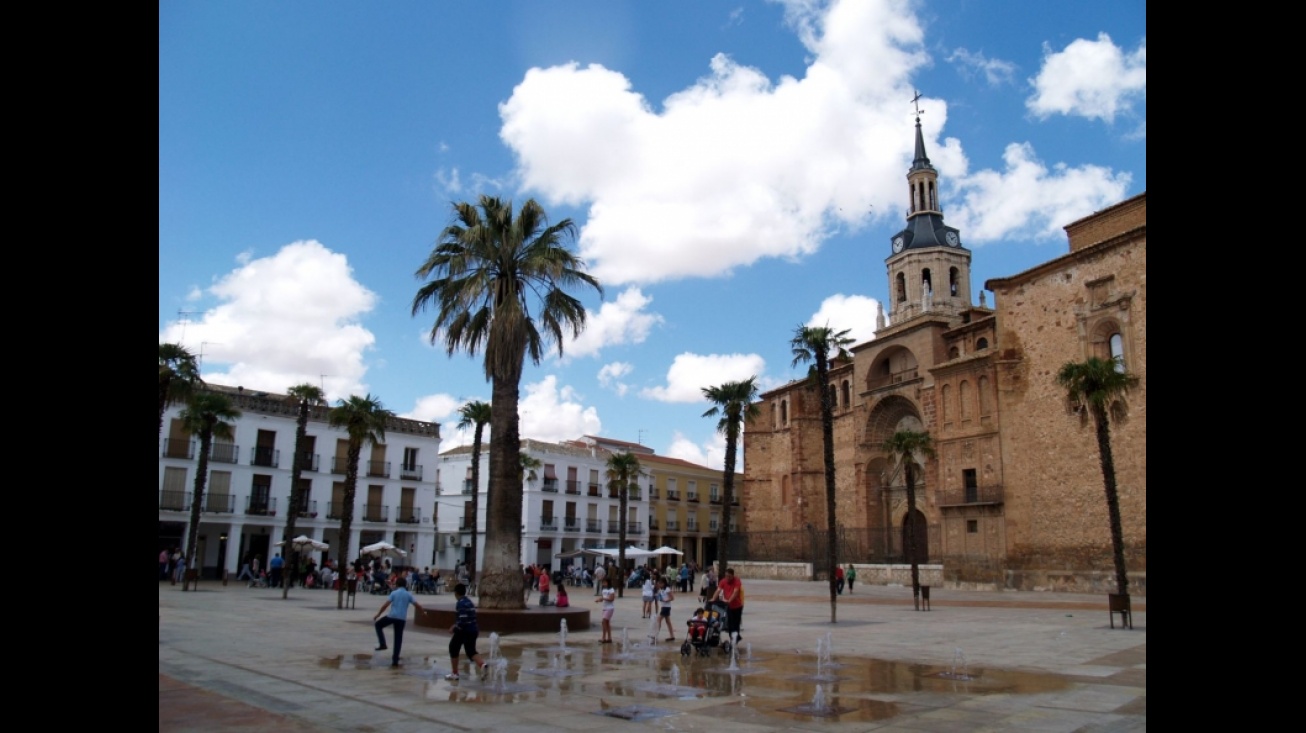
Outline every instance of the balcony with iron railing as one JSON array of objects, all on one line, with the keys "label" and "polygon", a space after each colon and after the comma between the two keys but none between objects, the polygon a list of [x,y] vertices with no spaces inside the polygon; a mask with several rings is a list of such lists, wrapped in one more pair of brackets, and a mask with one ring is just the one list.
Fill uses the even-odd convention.
[{"label": "balcony with iron railing", "polygon": [[599,497],[601,494],[601,488],[599,484],[593,483],[588,484],[588,496],[595,497]]},{"label": "balcony with iron railing", "polygon": [[335,520],[342,519],[343,517],[344,502],[337,502],[333,501],[327,503],[327,513],[326,518]]},{"label": "balcony with iron railing", "polygon": [[720,495],[709,495],[709,503],[715,505],[720,505],[722,502]]},{"label": "balcony with iron railing", "polygon": [[686,532],[699,532],[699,526],[696,521],[692,520],[687,521],[686,528]]},{"label": "balcony with iron railing", "polygon": [[423,466],[415,464],[401,464],[400,475],[401,480],[415,480],[420,481],[423,476]]},{"label": "balcony with iron railing", "polygon": [[581,531],[581,520],[575,517],[566,517],[564,520],[564,531],[573,532],[577,532]]},{"label": "balcony with iron railing", "polygon": [[257,446],[251,449],[251,456],[250,465],[268,467],[279,467],[279,450],[268,447],[259,447]]},{"label": "balcony with iron railing", "polygon": [[992,485],[990,486],[976,486],[953,489],[945,489],[936,493],[935,500],[940,507],[951,507],[973,505],[989,505],[1002,504],[1004,500],[1003,485]]},{"label": "balcony with iron railing", "polygon": [[319,469],[319,455],[313,453],[305,452],[299,454],[297,462],[300,470],[303,471],[317,472]]},{"label": "balcony with iron railing", "polygon": [[916,380],[919,377],[917,368],[913,367],[888,374],[881,374],[871,379],[869,386],[871,390],[898,385]]},{"label": "balcony with iron railing", "polygon": [[298,518],[317,518],[318,514],[317,501],[313,500],[309,500],[307,501],[301,501],[301,510],[298,514]]},{"label": "balcony with iron railing", "polygon": [[372,504],[365,504],[362,520],[368,522],[388,522],[388,517],[389,509],[388,505]]},{"label": "balcony with iron railing", "polygon": [[203,511],[207,513],[235,514],[236,497],[229,494],[219,494],[209,493],[204,496],[204,504]]},{"label": "balcony with iron railing", "polygon": [[660,490],[655,486],[650,486],[649,492],[649,496],[651,500],[656,500],[660,499]]},{"label": "balcony with iron railing", "polygon": [[164,444],[163,457],[170,458],[177,458],[190,460],[195,458],[195,441],[188,439],[165,439]]},{"label": "balcony with iron railing", "polygon": [[389,478],[390,472],[390,462],[386,461],[372,461],[370,460],[366,462],[366,475],[369,477],[374,477]]},{"label": "balcony with iron railing", "polygon": [[557,478],[546,478],[543,479],[541,490],[545,492],[558,493],[559,490]]},{"label": "balcony with iron railing", "polygon": [[214,441],[211,446],[209,458],[210,462],[219,463],[238,464],[239,447],[232,443]]},{"label": "balcony with iron railing", "polygon": [[644,531],[642,522],[627,522],[627,535],[643,535]]},{"label": "balcony with iron railing", "polygon": [[475,491],[475,487],[471,479],[466,479],[463,481],[461,493],[464,495],[472,495]]},{"label": "balcony with iron railing", "polygon": [[679,531],[679,523],[677,519],[668,519],[666,522],[666,531]]},{"label": "balcony with iron railing", "polygon": [[628,501],[641,501],[642,497],[640,489],[636,487],[631,487],[633,488],[628,489],[627,497]]},{"label": "balcony with iron railing", "polygon": [[651,518],[649,524],[651,530],[659,530],[659,521],[655,518]]},{"label": "balcony with iron railing", "polygon": [[585,531],[588,533],[601,533],[603,528],[602,524],[602,520],[596,519],[587,519]]},{"label": "balcony with iron railing", "polygon": [[160,490],[159,507],[160,511],[188,511],[190,507],[190,503],[191,493],[184,491],[174,491]]},{"label": "balcony with iron railing", "polygon": [[581,493],[580,486],[580,482],[576,480],[569,480],[566,481],[565,493],[571,495],[578,495]]},{"label": "balcony with iron railing", "polygon": [[697,493],[688,493],[686,501],[694,503],[699,503],[699,499]]},{"label": "balcony with iron railing", "polygon": [[402,506],[397,510],[396,522],[408,524],[418,524],[421,520],[421,511],[419,507]]},{"label": "balcony with iron railing", "polygon": [[666,498],[673,501],[680,501],[680,495],[678,490],[668,490]]},{"label": "balcony with iron railing", "polygon": [[254,495],[246,498],[245,509],[245,514],[255,516],[276,516],[276,498]]},{"label": "balcony with iron railing", "polygon": [[708,526],[708,532],[717,532],[719,529],[719,520],[710,520]]},{"label": "balcony with iron railing", "polygon": [[539,531],[556,532],[558,529],[557,520],[553,517],[540,517]]},{"label": "balcony with iron railing", "polygon": [[331,473],[338,474],[344,475],[348,473],[348,457],[338,455],[333,457],[332,462],[332,466]]}]

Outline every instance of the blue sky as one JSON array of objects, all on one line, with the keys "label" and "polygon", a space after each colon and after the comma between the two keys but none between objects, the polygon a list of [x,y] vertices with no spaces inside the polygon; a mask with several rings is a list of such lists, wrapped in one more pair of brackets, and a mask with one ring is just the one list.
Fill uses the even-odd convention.
[{"label": "blue sky", "polygon": [[553,221],[571,217],[580,232],[575,248],[605,287],[604,297],[584,293],[591,325],[580,338],[524,373],[521,410],[523,435],[551,442],[591,434],[644,443],[662,454],[720,467],[724,448],[700,389],[755,375],[765,390],[802,375],[788,344],[796,327],[807,324],[848,328],[860,342],[873,337],[876,304],[886,298],[889,236],[903,227],[914,130],[912,95],[919,90],[927,152],[940,174],[943,214],[973,252],[972,283],[1013,274],[1066,252],[1064,224],[1146,190],[1146,4],[1140,0],[1099,3],[853,0],[607,2],[181,2],[159,3],[159,339],[183,343],[201,356],[206,380],[277,392],[306,380],[323,386],[331,399],[370,392],[398,414],[443,423],[444,448],[471,440],[454,428],[453,412],[467,400],[490,398],[479,357],[451,356],[429,342],[432,314],[411,315],[416,276],[457,201],[474,201],[481,193],[541,202]]}]

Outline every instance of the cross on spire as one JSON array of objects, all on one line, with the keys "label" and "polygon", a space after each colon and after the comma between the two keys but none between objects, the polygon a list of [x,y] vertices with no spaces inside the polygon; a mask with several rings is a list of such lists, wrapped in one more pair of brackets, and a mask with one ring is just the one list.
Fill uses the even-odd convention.
[{"label": "cross on spire", "polygon": [[919,118],[924,112],[924,110],[921,110],[918,101],[923,96],[919,91],[916,91],[911,101],[913,103],[915,110],[915,115],[919,123]]}]

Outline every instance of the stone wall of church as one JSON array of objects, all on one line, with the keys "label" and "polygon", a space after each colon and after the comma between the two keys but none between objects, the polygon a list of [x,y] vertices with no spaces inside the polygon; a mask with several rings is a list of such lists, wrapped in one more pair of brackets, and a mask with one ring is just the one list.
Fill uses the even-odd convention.
[{"label": "stone wall of church", "polygon": [[[1071,410],[1055,377],[1062,365],[1096,354],[1088,326],[1106,317],[1126,331],[1128,371],[1140,377],[1140,385],[1127,396],[1128,417],[1112,426],[1112,441],[1128,567],[1141,573],[1139,586],[1130,591],[1145,594],[1146,544],[1146,237],[1144,228],[1125,241],[1084,248],[1011,280],[993,281],[999,329],[998,397],[1002,423],[1001,447],[1006,499],[1007,568],[1010,582],[1019,587],[1036,585],[1050,573],[1078,569],[1109,571],[1112,566],[1109,524],[1097,447],[1091,419]],[[1131,206],[1128,216],[1116,218],[1129,222],[1139,209]],[[1072,581],[1062,579],[1058,586],[1068,590]],[[1088,587],[1097,582],[1082,575]],[[1145,222],[1145,198],[1140,213]]]}]

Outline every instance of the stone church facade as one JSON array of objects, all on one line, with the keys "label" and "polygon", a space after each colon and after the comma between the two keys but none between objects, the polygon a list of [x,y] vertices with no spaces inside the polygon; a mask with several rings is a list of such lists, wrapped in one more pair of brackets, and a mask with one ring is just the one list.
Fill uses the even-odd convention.
[{"label": "stone church facade", "polygon": [[[820,537],[838,537],[840,562],[878,564],[904,561],[902,530],[910,520],[926,535],[916,559],[941,566],[946,584],[1023,589],[1106,591],[1114,588],[1110,535],[1101,471],[1091,421],[1069,406],[1054,376],[1063,364],[1092,356],[1117,357],[1141,382],[1122,402],[1126,415],[1111,427],[1131,592],[1146,594],[1146,196],[1145,192],[1067,226],[1070,252],[1018,274],[985,282],[995,305],[971,304],[970,253],[960,231],[946,224],[937,194],[937,173],[927,157],[918,119],[915,158],[908,174],[909,207],[906,227],[891,238],[887,267],[890,315],[879,314],[875,339],[851,347],[851,359],[832,365],[827,386],[833,395],[838,529],[827,528],[819,394],[801,381],[762,394],[759,419],[746,425],[741,503],[744,540],[757,548],[787,534],[814,540],[792,544],[797,555],[813,548]],[[916,484],[916,515],[908,518],[904,474],[880,447],[895,431],[929,431],[936,449]]]}]

